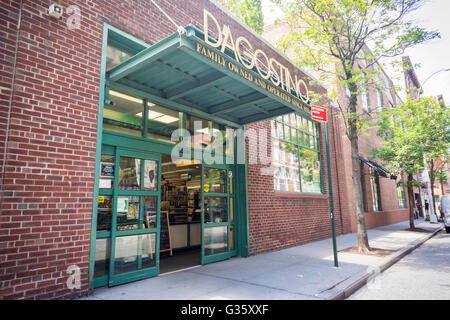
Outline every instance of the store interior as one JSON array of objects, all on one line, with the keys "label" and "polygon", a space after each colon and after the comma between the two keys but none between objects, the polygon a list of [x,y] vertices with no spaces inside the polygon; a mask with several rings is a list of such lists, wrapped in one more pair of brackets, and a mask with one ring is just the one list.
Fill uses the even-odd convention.
[{"label": "store interior", "polygon": [[[162,156],[161,179],[161,205],[160,214],[164,222],[164,216],[168,217],[168,228],[161,222],[160,261],[160,274],[171,272],[178,270],[187,268],[201,264],[201,253],[200,249],[201,241],[201,207],[200,203],[201,165],[191,161],[181,160],[177,162],[173,162],[170,156]],[[163,237],[167,237],[167,231],[170,237],[170,241],[164,241]]]},{"label": "store interior", "polygon": [[[201,207],[200,203],[201,165],[199,161],[185,160],[173,162],[170,156],[163,155],[161,163],[161,192],[160,215],[160,260],[159,275],[196,266],[201,264]],[[141,228],[156,228],[156,197],[144,197],[143,203],[145,215],[142,226],[139,225],[140,196],[119,196],[117,207],[117,231],[135,230]],[[124,272],[137,270],[138,262],[136,253],[139,251],[136,237],[121,237],[120,248],[116,245],[116,272]],[[142,160],[131,158],[121,157],[119,175],[119,187],[123,190],[140,190],[138,169]],[[108,275],[110,244],[109,239],[105,238],[96,240],[96,255],[95,278]],[[99,196],[97,232],[107,232],[111,231],[112,203],[113,195],[108,196]],[[102,160],[102,180],[108,179],[107,188],[112,189],[114,173],[114,156],[103,155]],[[144,247],[143,263],[155,250],[156,240],[154,236],[147,241],[150,247]],[[156,190],[154,170],[150,170],[149,182],[144,179],[144,186],[149,190]],[[155,169],[153,161],[146,161],[146,164]],[[147,263],[154,264],[155,260],[153,259]]]}]

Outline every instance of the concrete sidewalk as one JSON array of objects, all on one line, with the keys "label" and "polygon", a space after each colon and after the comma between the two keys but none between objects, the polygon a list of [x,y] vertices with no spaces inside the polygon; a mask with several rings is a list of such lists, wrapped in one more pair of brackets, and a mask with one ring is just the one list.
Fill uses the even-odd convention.
[{"label": "concrete sidewalk", "polygon": [[[215,299],[250,300],[331,299],[344,299],[363,285],[375,275],[384,270],[420,245],[442,229],[442,224],[432,224],[423,220],[415,220],[416,227],[432,231],[432,233],[401,231],[409,227],[409,221],[372,229],[368,231],[370,245],[375,248],[397,250],[389,256],[380,257],[338,252],[339,268],[334,267],[333,259],[332,240],[328,239],[282,250],[243,258],[239,257],[174,273],[164,275],[111,288],[101,288],[94,290],[94,294],[81,299],[96,300],[128,299],[133,300],[189,300],[200,299],[204,300]],[[357,245],[356,233],[337,236],[338,251]]]}]

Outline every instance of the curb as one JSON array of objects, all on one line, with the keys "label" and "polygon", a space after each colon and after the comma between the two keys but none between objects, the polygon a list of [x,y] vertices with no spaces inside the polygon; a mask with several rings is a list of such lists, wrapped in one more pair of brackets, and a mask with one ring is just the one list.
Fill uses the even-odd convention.
[{"label": "curb", "polygon": [[344,300],[350,296],[356,291],[365,285],[371,280],[413,251],[441,231],[442,227],[437,229],[433,232],[422,237],[410,243],[405,247],[397,252],[389,256],[376,266],[369,266],[367,271],[364,271],[352,276],[335,287],[316,296],[326,300]]}]

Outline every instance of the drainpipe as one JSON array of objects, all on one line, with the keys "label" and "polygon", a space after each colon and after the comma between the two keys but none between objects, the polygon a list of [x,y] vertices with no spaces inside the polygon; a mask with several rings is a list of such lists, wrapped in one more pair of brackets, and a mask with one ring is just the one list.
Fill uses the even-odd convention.
[{"label": "drainpipe", "polygon": [[17,58],[18,52],[19,39],[19,35],[21,24],[21,20],[23,4],[23,1],[21,0],[20,5],[18,19],[16,34],[15,53],[14,57],[13,70],[11,84],[11,91],[9,101],[7,120],[6,126],[4,148],[3,157],[3,161],[1,173],[0,188],[0,203],[4,202],[3,201],[4,193],[4,187],[5,171],[7,159],[6,160],[9,138],[8,140],[10,128],[11,113],[12,105],[16,75]]}]

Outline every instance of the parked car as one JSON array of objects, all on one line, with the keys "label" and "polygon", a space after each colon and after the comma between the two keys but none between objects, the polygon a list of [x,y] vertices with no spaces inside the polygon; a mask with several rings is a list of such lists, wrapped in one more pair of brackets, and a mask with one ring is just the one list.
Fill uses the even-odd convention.
[{"label": "parked car", "polygon": [[447,233],[450,233],[450,195],[443,195],[441,199],[441,210],[444,216],[443,215],[443,220],[445,227]]}]

